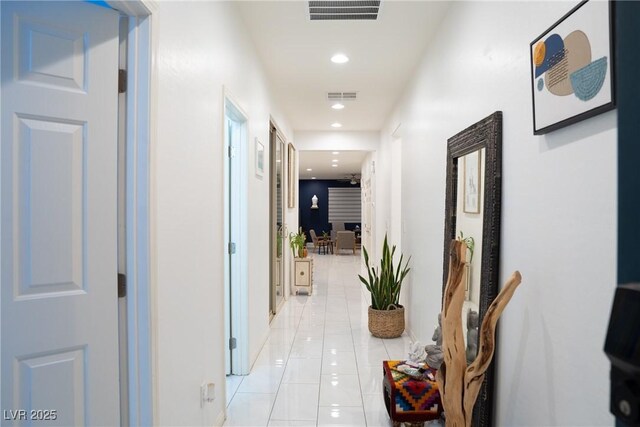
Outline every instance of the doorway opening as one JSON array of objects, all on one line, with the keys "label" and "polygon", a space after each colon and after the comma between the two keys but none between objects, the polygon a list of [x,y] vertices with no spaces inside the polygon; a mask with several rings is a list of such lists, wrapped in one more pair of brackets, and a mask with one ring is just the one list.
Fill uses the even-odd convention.
[{"label": "doorway opening", "polygon": [[270,277],[269,312],[270,320],[274,317],[284,300],[285,266],[284,246],[286,242],[286,229],[284,221],[285,204],[284,187],[284,164],[285,138],[272,122],[270,128],[270,202],[271,206],[270,223]]},{"label": "doorway opening", "polygon": [[224,243],[226,247],[225,266],[225,344],[227,348],[225,367],[227,375],[246,375],[249,369],[247,348],[248,322],[247,260],[248,256],[247,217],[247,171],[248,145],[247,116],[239,106],[227,93],[224,100],[224,139],[225,159],[224,176],[225,200]]}]

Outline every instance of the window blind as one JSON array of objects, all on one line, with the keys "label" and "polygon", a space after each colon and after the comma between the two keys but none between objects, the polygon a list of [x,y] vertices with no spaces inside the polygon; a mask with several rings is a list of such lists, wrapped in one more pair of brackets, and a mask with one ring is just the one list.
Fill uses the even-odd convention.
[{"label": "window blind", "polygon": [[331,223],[335,222],[354,223],[361,223],[361,188],[337,188],[329,187],[328,206],[328,221]]}]

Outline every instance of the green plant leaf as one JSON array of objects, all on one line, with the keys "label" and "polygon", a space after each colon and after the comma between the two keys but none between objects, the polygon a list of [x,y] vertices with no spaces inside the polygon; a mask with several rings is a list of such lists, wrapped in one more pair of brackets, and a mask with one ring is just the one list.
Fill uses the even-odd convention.
[{"label": "green plant leaf", "polygon": [[411,269],[408,267],[411,256],[406,261],[403,254],[401,254],[397,267],[394,262],[394,257],[397,249],[396,246],[389,246],[388,236],[385,234],[380,262],[379,266],[371,266],[368,252],[363,246],[363,252],[369,280],[359,275],[360,279],[371,295],[371,304],[372,308],[380,310],[387,310],[392,306],[399,304],[399,300],[402,282]]}]

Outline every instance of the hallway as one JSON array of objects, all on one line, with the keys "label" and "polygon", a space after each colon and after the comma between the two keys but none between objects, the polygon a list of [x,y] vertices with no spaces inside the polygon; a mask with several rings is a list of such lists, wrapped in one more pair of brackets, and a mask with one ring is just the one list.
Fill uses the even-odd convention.
[{"label": "hallway", "polygon": [[[640,2],[592,1],[291,1],[133,0],[28,2],[0,0],[2,30],[0,181],[0,410],[9,416],[1,425],[19,425],[23,409],[54,410],[58,425],[248,426],[391,425],[382,398],[382,360],[406,358],[411,338],[429,345],[440,311],[450,240],[458,235],[474,239],[475,257],[465,268],[469,298],[480,298],[478,322],[499,288],[516,269],[525,278],[498,322],[499,337],[481,405],[487,410],[482,426],[612,426],[610,360],[603,350],[616,284],[640,282],[640,269],[620,266],[637,252],[636,201],[638,144],[627,143],[637,137],[639,53]],[[367,328],[368,293],[358,279],[362,255],[313,255],[314,295],[289,295],[292,231],[336,231],[360,228],[361,241],[378,264],[385,235],[412,263],[402,290],[406,334],[395,340],[373,339]],[[575,49],[557,47],[567,39],[582,46],[581,63],[556,73],[556,56]],[[234,369],[251,375],[226,378],[225,362],[235,343]],[[375,8],[375,16],[351,16],[335,6]],[[571,74],[593,78],[592,90],[574,89]],[[489,127],[476,125],[496,113],[503,119]],[[347,188],[361,199],[344,204]],[[318,17],[318,2],[332,10]],[[597,373],[584,388],[585,373]]]},{"label": "hallway", "polygon": [[360,253],[355,256],[345,255],[338,256],[314,254],[314,291],[312,296],[291,296],[281,311],[271,324],[271,333],[249,375],[245,377],[232,376],[227,379],[227,426],[310,426],[314,425],[379,426],[390,425],[382,397],[382,360],[406,357],[409,339],[406,333],[401,338],[384,340],[372,337],[367,328],[368,295],[356,276],[360,269]]}]

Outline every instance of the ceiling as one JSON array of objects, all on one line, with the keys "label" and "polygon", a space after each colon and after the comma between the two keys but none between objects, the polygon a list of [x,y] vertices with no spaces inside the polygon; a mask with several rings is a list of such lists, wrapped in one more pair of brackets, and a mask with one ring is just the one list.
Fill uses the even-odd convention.
[{"label": "ceiling", "polygon": [[[368,153],[367,151],[340,151],[335,154],[331,151],[299,151],[299,175],[300,179],[310,179],[315,176],[318,179],[340,179],[348,177],[352,174],[356,174],[360,177],[361,165]],[[338,164],[338,167],[331,167],[334,163]],[[312,171],[306,171],[307,167],[313,169]],[[335,158],[339,162],[332,162]]]},{"label": "ceiling", "polygon": [[[294,130],[332,130],[331,123],[342,122],[342,130],[380,130],[411,76],[448,6],[448,2],[430,1],[404,1],[382,0],[378,19],[374,21],[310,21],[308,1],[244,1],[236,3],[260,55],[279,103]],[[339,111],[331,109],[326,92],[357,92],[357,100],[344,102],[345,108]],[[351,60],[344,64],[334,64],[329,59],[336,53],[346,54]]]}]

